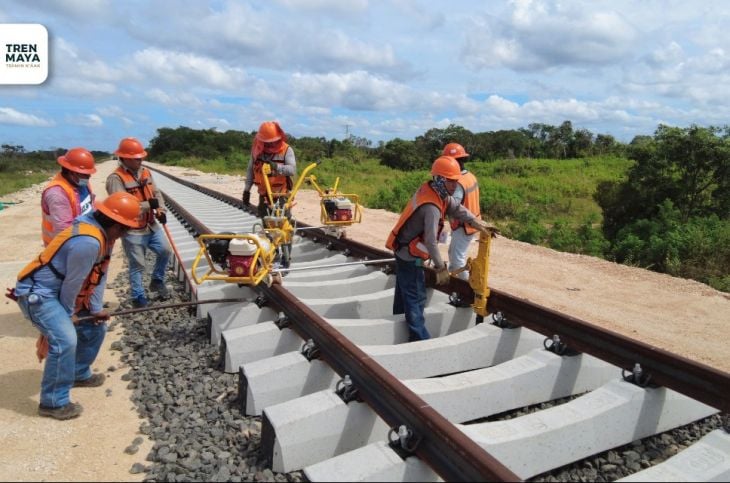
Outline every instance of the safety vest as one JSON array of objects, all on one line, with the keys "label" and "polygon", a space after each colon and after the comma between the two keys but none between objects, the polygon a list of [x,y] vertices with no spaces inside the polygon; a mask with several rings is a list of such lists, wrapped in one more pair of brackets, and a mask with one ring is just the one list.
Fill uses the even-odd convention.
[{"label": "safety vest", "polygon": [[[120,165],[113,173],[118,175],[122,181],[126,191],[134,196],[141,202],[147,201],[154,198],[154,184],[152,180],[150,171],[146,167],[141,167],[139,171],[140,175],[136,178],[126,169]],[[153,211],[149,209],[146,215],[147,224],[153,224],[155,220]]]},{"label": "safety vest", "polygon": [[16,277],[19,281],[31,276],[40,269],[46,266],[61,280],[65,279],[65,274],[61,274],[52,263],[53,259],[63,245],[73,237],[82,236],[91,236],[99,242],[100,248],[95,262],[90,272],[82,285],[75,302],[75,313],[83,309],[90,310],[90,301],[94,291],[99,284],[107,269],[110,262],[112,246],[108,245],[103,231],[99,228],[88,223],[78,222],[68,227],[58,234],[37,258],[29,263]]},{"label": "safety vest", "polygon": [[[282,142],[282,146],[280,150],[272,155],[265,156],[263,152],[258,155],[253,164],[254,183],[256,184],[259,194],[266,198],[266,189],[262,169],[263,165],[268,162],[275,162],[280,164],[284,164],[287,150],[290,148],[286,142]],[[292,186],[292,182],[291,177],[277,174],[273,172],[268,176],[273,198],[275,198],[287,195]]]},{"label": "safety vest", "polygon": [[[478,182],[476,178],[472,173],[467,171],[461,175],[458,181],[462,188],[464,193],[464,197],[461,204],[477,217],[475,218],[481,218],[480,212],[479,193]],[[457,220],[451,219],[450,224],[452,231],[457,229],[461,226],[463,226],[466,234],[469,235],[477,232],[477,230],[470,225],[461,222]]]},{"label": "safety vest", "polygon": [[[444,226],[445,214],[447,206],[445,201],[432,189],[429,182],[425,182],[416,192],[409,203],[407,204],[398,221],[390,233],[385,245],[389,250],[397,251],[401,246],[398,240],[398,234],[403,226],[407,221],[420,206],[429,203],[433,204],[439,208],[441,216],[440,217],[437,236],[440,234]],[[408,251],[412,256],[421,258],[427,260],[430,256],[426,247],[423,242],[423,232],[408,242]]]},{"label": "safety vest", "polygon": [[[88,187],[89,191],[88,204],[87,199],[83,200],[79,200],[78,193],[74,185],[70,182],[59,171],[44,189],[44,193],[49,189],[56,186],[60,186],[65,193],[69,201],[71,207],[73,218],[91,211],[93,207],[93,202],[94,196],[90,184]],[[54,229],[50,213],[46,213],[46,211],[42,209],[42,240],[45,246],[49,245],[54,236]],[[80,206],[82,202],[85,206]]]}]

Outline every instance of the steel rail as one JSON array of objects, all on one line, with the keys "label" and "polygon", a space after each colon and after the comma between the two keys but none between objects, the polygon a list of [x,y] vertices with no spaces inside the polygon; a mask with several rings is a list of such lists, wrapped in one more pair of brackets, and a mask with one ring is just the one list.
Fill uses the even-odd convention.
[{"label": "steel rail", "polygon": [[[496,289],[491,289],[487,307],[492,313],[501,312],[511,324],[524,326],[551,338],[557,336],[572,349],[592,355],[631,372],[636,364],[640,365],[644,375],[650,377],[650,383],[670,388],[724,412],[730,412],[730,374],[697,361],[690,360],[675,353],[635,340],[585,321],[539,305]],[[374,259],[392,257],[392,252],[377,249],[355,241],[333,237],[321,230],[312,229],[305,232],[307,237],[312,237],[326,241],[328,247],[345,251],[353,256]],[[435,286],[435,272],[427,268],[426,275],[428,285],[448,294],[456,292],[465,303],[473,302],[473,294],[468,282],[452,277],[446,286]],[[241,201],[210,189],[202,187],[160,171],[164,175],[199,191],[236,206],[242,207]]]}]

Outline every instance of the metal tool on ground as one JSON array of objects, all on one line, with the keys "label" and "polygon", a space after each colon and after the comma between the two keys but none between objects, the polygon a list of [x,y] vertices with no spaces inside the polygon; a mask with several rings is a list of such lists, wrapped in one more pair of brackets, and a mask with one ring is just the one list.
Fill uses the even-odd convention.
[{"label": "metal tool on ground", "polygon": [[[116,311],[109,314],[109,316],[116,316],[132,314],[154,310],[192,306],[211,303],[239,303],[248,302],[251,300],[240,298],[227,298],[223,299],[216,299],[200,300],[159,305]],[[48,339],[42,334],[36,339],[36,356],[41,363],[47,356],[49,350]],[[18,298],[14,288],[6,288],[5,296],[9,299],[17,302]],[[74,323],[95,319],[98,317],[92,316],[83,316],[75,319]]]},{"label": "metal tool on ground", "polygon": [[359,196],[356,194],[344,194],[338,191],[340,177],[336,178],[334,186],[330,188],[323,189],[317,182],[316,176],[311,175],[307,177],[307,182],[313,185],[319,194],[320,198],[320,222],[326,227],[326,231],[339,238],[345,235],[344,228],[355,223],[360,223],[362,218],[362,207],[359,202]]},{"label": "metal tool on ground", "polygon": [[[220,299],[214,299],[202,300],[154,305],[144,307],[120,310],[109,313],[109,316],[118,316],[134,314],[156,310],[176,308],[191,306],[195,306],[203,304],[216,303],[242,303],[249,302],[252,300],[241,298],[224,298]],[[84,316],[76,319],[77,322],[93,320],[97,317],[94,316]]]},{"label": "metal tool on ground", "polygon": [[469,278],[468,282],[474,293],[474,301],[471,306],[477,315],[476,323],[482,323],[485,316],[488,316],[487,303],[490,292],[488,285],[488,277],[489,259],[492,235],[481,232],[478,241],[479,246],[476,258],[468,258],[465,266],[451,273],[451,275],[456,275],[466,270],[469,270]]},{"label": "metal tool on ground", "polygon": [[162,225],[169,242],[172,249],[177,260],[182,260],[175,244],[172,236],[168,228],[166,223],[162,224]]}]

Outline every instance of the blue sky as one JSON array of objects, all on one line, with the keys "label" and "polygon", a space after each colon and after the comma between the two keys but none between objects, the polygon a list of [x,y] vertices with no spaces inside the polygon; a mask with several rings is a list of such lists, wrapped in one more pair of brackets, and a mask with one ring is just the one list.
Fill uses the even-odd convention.
[{"label": "blue sky", "polygon": [[611,135],[628,143],[636,134],[652,134],[660,123],[678,126],[727,124],[730,117],[730,1],[621,0],[561,1],[523,0],[506,1],[334,0],[270,0],[265,2],[168,0],[140,1],[88,0],[4,0],[0,5],[0,23],[41,23],[48,29],[51,54],[48,80],[40,86],[0,86],[0,142],[38,149],[79,146],[112,152],[122,137],[134,136],[147,143],[160,127],[216,128],[254,131],[262,121],[276,119],[292,135],[343,139],[346,132],[375,141],[413,138],[431,128],[457,124],[475,132],[520,128],[534,122],[557,125],[569,119],[574,127]]}]

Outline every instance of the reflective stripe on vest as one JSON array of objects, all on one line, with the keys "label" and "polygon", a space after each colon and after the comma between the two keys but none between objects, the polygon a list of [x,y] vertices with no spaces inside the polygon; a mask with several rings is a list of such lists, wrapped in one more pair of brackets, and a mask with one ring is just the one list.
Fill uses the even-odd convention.
[{"label": "reflective stripe on vest", "polygon": [[53,259],[63,245],[69,240],[78,236],[91,236],[99,242],[100,248],[94,265],[83,283],[80,291],[76,298],[76,312],[83,308],[89,309],[89,302],[96,287],[100,282],[109,264],[112,247],[107,245],[105,233],[99,228],[91,224],[80,222],[75,222],[57,235],[38,257],[23,268],[17,277],[19,281],[31,276],[37,271],[47,265],[60,279],[66,274],[60,274],[52,264]]},{"label": "reflective stripe on vest", "polygon": [[[428,203],[436,205],[439,209],[441,214],[438,230],[439,236],[444,226],[446,203],[440,197],[431,187],[429,182],[425,182],[416,192],[404,209],[398,221],[390,233],[386,242],[385,247],[395,252],[402,246],[398,241],[398,234],[403,226],[407,221],[420,206]],[[423,242],[423,232],[408,242],[408,250],[411,255],[426,260],[431,257],[426,247]]]},{"label": "reflective stripe on vest", "polygon": [[[264,163],[273,161],[280,164],[285,164],[286,153],[289,148],[288,144],[284,142],[281,149],[276,153],[267,156],[265,153],[261,153],[254,161],[253,166],[254,183],[256,184],[259,194],[266,197],[266,189],[263,176],[262,168]],[[269,174],[269,182],[273,196],[278,197],[286,195],[292,184],[291,178],[287,176],[275,174]]]},{"label": "reflective stripe on vest", "polygon": [[[461,185],[464,192],[464,197],[462,201],[462,205],[474,214],[477,219],[481,219],[478,182],[476,178],[472,173],[467,171],[468,172],[462,174],[457,182]],[[470,225],[466,224],[457,220],[450,220],[450,224],[452,231],[457,229],[461,226],[463,226],[466,234],[469,235],[477,232],[477,230]]]},{"label": "reflective stripe on vest", "polygon": [[[147,168],[143,167],[140,170],[140,174],[139,178],[135,178],[126,168],[120,166],[113,172],[120,177],[126,191],[134,196],[141,202],[147,201],[154,197],[154,184],[151,177],[151,174]],[[150,209],[146,213],[147,224],[154,224],[154,212]]]},{"label": "reflective stripe on vest", "polygon": [[[49,189],[53,187],[58,186],[62,188],[68,199],[71,207],[73,218],[90,211],[93,206],[92,202],[89,203],[87,210],[83,210],[81,204],[87,200],[79,200],[76,188],[59,171],[44,189],[43,195]],[[48,246],[55,235],[51,215],[42,210],[42,239],[44,246]],[[89,195],[93,202],[93,193],[89,184]]]}]

